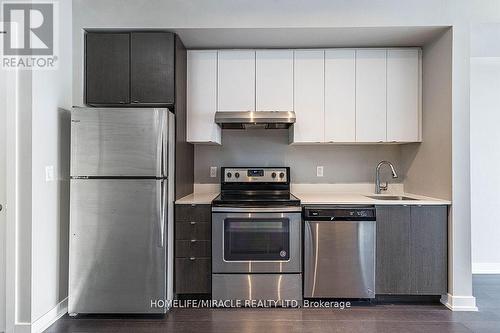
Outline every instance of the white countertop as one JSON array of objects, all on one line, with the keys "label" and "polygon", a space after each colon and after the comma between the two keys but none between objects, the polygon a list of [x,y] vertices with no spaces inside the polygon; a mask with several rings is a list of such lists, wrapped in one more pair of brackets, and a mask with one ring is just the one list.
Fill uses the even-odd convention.
[{"label": "white countertop", "polygon": [[[451,205],[450,201],[438,199],[417,195],[405,193],[397,193],[395,195],[413,198],[418,200],[379,200],[370,198],[366,196],[375,196],[371,193],[349,193],[327,192],[319,192],[315,193],[311,192],[293,192],[293,194],[301,200],[301,204],[306,205],[313,205],[320,204],[329,205],[333,204],[358,205]],[[394,194],[384,194],[389,196]]]},{"label": "white countertop", "polygon": [[[418,200],[377,200],[366,196],[375,196],[370,191],[373,185],[367,184],[350,185],[338,184],[333,186],[329,184],[292,184],[292,193],[301,200],[302,205],[331,204],[360,205],[451,205],[450,201],[408,193],[404,193],[400,185],[393,185],[391,192],[383,195],[390,195],[407,196]],[[176,201],[175,204],[211,204],[212,200],[219,194],[219,186],[216,184],[195,184],[195,188],[194,192]]]},{"label": "white countertop", "polygon": [[175,204],[211,204],[212,200],[219,195],[220,191],[220,184],[200,184],[194,183],[194,192],[190,194],[175,201]]},{"label": "white countertop", "polygon": [[175,204],[211,204],[212,200],[220,193],[218,192],[195,192],[188,195],[177,200],[176,200]]}]

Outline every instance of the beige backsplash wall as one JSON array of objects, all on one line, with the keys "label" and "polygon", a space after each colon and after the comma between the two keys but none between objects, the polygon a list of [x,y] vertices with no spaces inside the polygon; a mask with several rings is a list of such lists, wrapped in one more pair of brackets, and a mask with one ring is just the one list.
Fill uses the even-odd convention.
[{"label": "beige backsplash wall", "polygon": [[[401,177],[392,181],[388,168],[384,167],[382,177],[391,181],[400,182],[404,181],[404,172],[401,166],[401,146],[393,145],[288,145],[288,130],[265,130],[254,129],[250,130],[223,130],[223,146],[196,145],[195,150],[195,183],[216,183],[220,181],[218,172],[217,178],[211,178],[209,172],[210,166],[290,166],[292,183],[374,183],[375,167],[380,160],[389,160],[394,164]],[[316,166],[324,166],[324,177],[316,177]]]}]

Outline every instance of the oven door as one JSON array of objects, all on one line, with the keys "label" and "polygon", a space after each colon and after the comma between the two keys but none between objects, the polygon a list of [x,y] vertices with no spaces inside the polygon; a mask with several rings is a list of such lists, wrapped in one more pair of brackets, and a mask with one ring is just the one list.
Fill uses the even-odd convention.
[{"label": "oven door", "polygon": [[233,209],[227,208],[215,207],[212,216],[212,269],[214,273],[301,273],[301,217],[300,208],[295,208],[295,211],[285,211],[267,209],[263,212],[255,208],[246,208],[244,212]]}]

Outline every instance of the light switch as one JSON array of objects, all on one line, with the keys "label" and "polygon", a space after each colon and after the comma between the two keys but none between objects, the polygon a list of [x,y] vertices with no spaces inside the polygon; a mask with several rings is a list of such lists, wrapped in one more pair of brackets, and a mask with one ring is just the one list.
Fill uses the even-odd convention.
[{"label": "light switch", "polygon": [[217,167],[212,166],[211,168],[210,166],[210,177],[213,178],[217,177]]},{"label": "light switch", "polygon": [[317,177],[323,177],[323,166],[317,166]]},{"label": "light switch", "polygon": [[45,167],[45,178],[46,182],[54,181],[54,166],[50,165]]}]

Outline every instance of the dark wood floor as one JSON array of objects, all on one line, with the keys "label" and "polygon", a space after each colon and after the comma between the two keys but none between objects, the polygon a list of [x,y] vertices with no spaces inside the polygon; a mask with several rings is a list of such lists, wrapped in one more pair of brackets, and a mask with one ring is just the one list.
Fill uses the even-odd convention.
[{"label": "dark wood floor", "polygon": [[479,333],[500,332],[500,275],[479,275],[474,277],[474,292],[480,312],[452,312],[438,304],[382,304],[357,306],[344,310],[322,309],[175,309],[162,319],[151,319],[139,318],[129,319],[88,317],[72,319],[66,315],[45,331],[50,333],[63,332],[86,332],[99,333],[118,332],[122,333],[135,332],[216,333],[279,332],[288,333],[309,332],[313,333],[332,332],[435,332],[439,333],[452,332],[475,332]]}]

